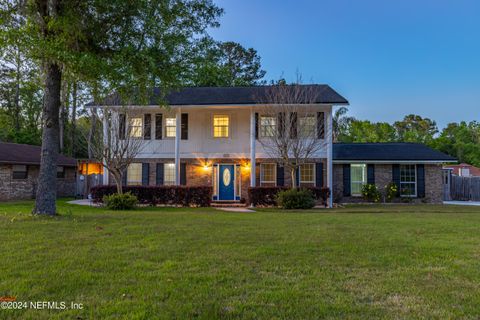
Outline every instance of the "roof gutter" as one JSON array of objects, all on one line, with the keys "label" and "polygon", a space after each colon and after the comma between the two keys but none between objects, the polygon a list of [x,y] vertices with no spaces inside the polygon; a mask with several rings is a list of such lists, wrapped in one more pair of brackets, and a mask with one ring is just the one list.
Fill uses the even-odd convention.
[{"label": "roof gutter", "polygon": [[423,163],[428,164],[433,164],[454,163],[458,163],[458,161],[456,160],[361,160],[354,159],[350,160],[333,160],[333,163],[339,164],[358,163],[362,163],[383,164],[389,164],[393,163],[406,164]]}]

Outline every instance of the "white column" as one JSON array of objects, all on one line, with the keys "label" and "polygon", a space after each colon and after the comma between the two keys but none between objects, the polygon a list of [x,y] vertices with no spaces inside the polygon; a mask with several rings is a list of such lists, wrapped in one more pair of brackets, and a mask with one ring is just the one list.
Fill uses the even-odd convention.
[{"label": "white column", "polygon": [[331,209],[333,206],[333,158],[332,160],[333,152],[333,128],[332,111],[333,113],[332,106],[327,113],[327,137],[326,135],[327,143],[327,186],[330,190],[330,195],[328,204]]},{"label": "white column", "polygon": [[176,113],[176,125],[175,146],[175,170],[176,174],[175,178],[176,182],[176,185],[180,185],[180,158],[179,154],[180,150],[181,128],[181,108],[177,108]]},{"label": "white column", "polygon": [[[108,147],[109,145],[108,141],[109,137],[108,131],[109,132],[107,117],[106,113],[108,112],[106,108],[103,112],[103,120],[102,118],[103,126],[103,142],[105,147]],[[103,185],[108,185],[109,183],[109,173],[106,167],[104,166],[103,171]],[[103,159],[103,164],[105,165],[105,159]],[[87,179],[86,175],[85,177],[85,181]]]},{"label": "white column", "polygon": [[252,106],[251,110],[250,119],[250,164],[251,162],[250,169],[250,186],[255,188],[256,184],[256,165],[255,161],[256,157],[256,149],[255,151],[256,146],[255,131],[256,129],[255,112]]}]

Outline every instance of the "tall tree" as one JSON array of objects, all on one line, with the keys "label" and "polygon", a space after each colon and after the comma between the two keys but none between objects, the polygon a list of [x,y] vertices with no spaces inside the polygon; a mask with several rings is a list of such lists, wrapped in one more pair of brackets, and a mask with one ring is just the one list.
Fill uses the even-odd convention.
[{"label": "tall tree", "polygon": [[438,129],[435,121],[428,118],[424,118],[418,115],[411,114],[404,117],[403,121],[398,121],[393,124],[397,132],[398,140],[405,142],[417,142],[421,143],[430,144],[433,140],[436,133],[438,133]]},{"label": "tall tree", "polygon": [[[218,25],[217,18],[223,12],[209,0],[114,0],[110,1],[94,0],[79,1],[69,0],[6,0],[0,3],[1,37],[12,43],[19,34],[30,40],[24,44],[29,56],[40,62],[45,80],[44,87],[43,127],[41,161],[34,214],[56,214],[56,170],[59,141],[59,115],[62,77],[65,72],[73,74],[76,78],[87,82],[99,92],[115,89],[124,97],[129,97],[128,102],[135,101],[141,102],[146,100],[152,87],[159,86],[165,89],[178,85],[177,75],[188,67],[184,62],[185,53],[191,51],[193,40],[204,34],[207,27]],[[8,26],[14,16],[22,16],[26,21],[18,28],[14,29]]]}]

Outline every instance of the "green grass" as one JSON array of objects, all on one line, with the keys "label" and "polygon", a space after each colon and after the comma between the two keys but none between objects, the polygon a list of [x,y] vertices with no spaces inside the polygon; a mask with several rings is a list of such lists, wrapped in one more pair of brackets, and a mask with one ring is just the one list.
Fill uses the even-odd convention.
[{"label": "green grass", "polygon": [[480,209],[471,207],[441,206],[358,206],[341,209],[296,212],[290,211],[264,210],[254,213],[227,213],[208,208],[202,209],[144,208],[128,212],[114,212],[101,209],[69,205],[61,201],[59,205],[60,217],[34,217],[29,214],[32,202],[6,203],[0,205],[0,296],[15,296],[20,301],[62,301],[83,303],[84,310],[0,310],[0,318],[43,319],[151,319],[162,318],[237,319],[400,318],[480,318]]}]

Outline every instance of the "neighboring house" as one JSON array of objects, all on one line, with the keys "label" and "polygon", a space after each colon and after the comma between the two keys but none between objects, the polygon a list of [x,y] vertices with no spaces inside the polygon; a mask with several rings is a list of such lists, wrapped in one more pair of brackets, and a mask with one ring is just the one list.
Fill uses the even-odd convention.
[{"label": "neighboring house", "polygon": [[[0,200],[14,200],[33,199],[35,196],[40,163],[41,147],[29,145],[9,143],[0,143]],[[76,160],[72,158],[61,155],[58,156],[57,178],[57,196],[75,196],[76,167]]]},{"label": "neighboring house", "polygon": [[[119,117],[123,122],[120,126],[132,128],[131,132],[140,139],[144,139],[144,148],[125,175],[125,184],[130,185],[210,185],[214,189],[213,201],[238,201],[248,197],[248,186],[291,186],[290,173],[279,165],[264,149],[259,139],[269,139],[268,133],[275,129],[280,118],[264,113],[265,104],[259,103],[256,98],[265,94],[268,86],[252,87],[208,87],[185,88],[167,95],[165,99],[169,107],[159,107],[154,95],[148,105],[122,102],[116,93],[99,104],[89,103],[90,107],[110,108],[127,115]],[[338,105],[345,105],[349,102],[327,85],[309,85],[316,91],[316,100],[307,102],[311,112],[302,119],[298,119],[295,130],[314,130],[321,147],[307,164],[301,166],[297,179],[300,186],[328,187],[338,193],[348,181],[346,177],[361,170],[365,172],[367,164],[374,164],[379,178],[375,183],[381,185],[393,179],[393,170],[400,172],[402,186],[407,187],[405,179],[414,180],[418,172],[426,172],[425,193],[429,195],[428,201],[437,202],[442,198],[441,181],[429,176],[442,176],[440,163],[455,160],[423,146],[404,144],[389,145],[392,150],[401,150],[395,153],[389,151],[385,159],[364,158],[369,154],[368,144],[350,145],[332,145],[332,107]],[[355,147],[351,158],[335,158],[341,148],[348,154],[351,147]],[[415,183],[416,191],[408,196],[423,196],[420,183],[411,180],[411,189]],[[419,153],[411,159],[404,159],[413,147]],[[105,169],[103,180],[105,184],[114,183]],[[342,168],[351,162],[353,170],[345,171],[345,181]],[[359,183],[366,183],[364,174],[361,181],[356,181],[355,191]],[[345,200],[351,199],[351,192],[341,192],[346,195]],[[390,176],[381,172],[390,166]],[[428,159],[432,151],[436,155],[436,159]],[[129,116],[130,110],[135,110],[134,116]],[[380,150],[388,145],[379,145]]]},{"label": "neighboring house", "polygon": [[336,201],[351,202],[361,201],[361,189],[364,184],[375,184],[380,191],[384,192],[386,186],[391,182],[396,183],[400,197],[411,199],[418,199],[425,202],[434,203],[441,203],[443,199],[443,184],[442,163],[456,162],[456,159],[441,152],[432,149],[422,144],[412,143],[339,143],[333,145],[334,179],[333,195]]},{"label": "neighboring house", "polygon": [[480,177],[480,168],[464,163],[460,163],[462,164],[454,165],[445,165],[444,168],[446,170],[450,170],[453,175],[465,177]]}]

